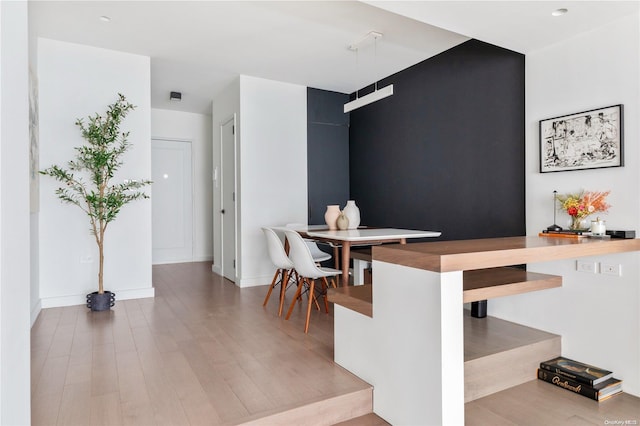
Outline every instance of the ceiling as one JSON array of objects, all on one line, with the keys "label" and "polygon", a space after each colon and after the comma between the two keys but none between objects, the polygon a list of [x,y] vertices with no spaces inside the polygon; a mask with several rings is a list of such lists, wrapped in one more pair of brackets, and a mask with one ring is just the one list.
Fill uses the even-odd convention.
[{"label": "ceiling", "polygon": [[[209,114],[212,99],[240,74],[248,75],[328,90],[349,93],[424,60],[467,40],[474,38],[525,54],[639,11],[638,1],[346,1],[30,1],[29,6],[29,23],[32,40],[43,37],[148,56],[151,60],[151,107]],[[371,30],[384,34],[377,42],[370,37],[358,44],[357,52],[347,47],[361,41]],[[182,102],[169,102],[169,91],[182,91]],[[551,11],[567,7],[568,14],[552,18]],[[108,16],[112,20],[103,23],[100,16]]]}]

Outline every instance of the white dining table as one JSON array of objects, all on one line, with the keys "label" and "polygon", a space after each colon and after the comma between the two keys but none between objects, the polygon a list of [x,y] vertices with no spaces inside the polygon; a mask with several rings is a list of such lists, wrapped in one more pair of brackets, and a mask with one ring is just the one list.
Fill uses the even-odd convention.
[{"label": "white dining table", "polygon": [[353,245],[372,245],[386,243],[395,243],[406,244],[406,239],[427,238],[432,238],[440,236],[442,232],[392,228],[372,228],[366,227],[349,230],[329,230],[325,225],[313,225],[293,228],[304,237],[331,244],[335,247],[341,247],[341,254],[342,286],[347,286],[349,282],[349,272],[350,250]]}]

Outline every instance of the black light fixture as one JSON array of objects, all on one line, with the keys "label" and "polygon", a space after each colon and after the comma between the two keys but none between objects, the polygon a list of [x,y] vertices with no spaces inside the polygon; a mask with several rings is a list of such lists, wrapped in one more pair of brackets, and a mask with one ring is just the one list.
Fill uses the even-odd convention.
[{"label": "black light fixture", "polygon": [[553,192],[553,202],[554,220],[554,224],[547,227],[548,232],[549,231],[561,231],[564,229],[563,228],[556,224],[556,208],[557,192],[555,189]]},{"label": "black light fixture", "polygon": [[174,101],[179,102],[181,101],[182,96],[181,92],[170,91],[170,101]]}]

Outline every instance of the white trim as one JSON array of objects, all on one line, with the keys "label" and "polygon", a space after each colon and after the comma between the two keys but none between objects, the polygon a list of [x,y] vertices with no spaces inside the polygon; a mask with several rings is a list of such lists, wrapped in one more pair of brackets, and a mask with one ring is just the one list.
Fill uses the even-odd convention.
[{"label": "white trim", "polygon": [[[234,174],[233,178],[234,206],[234,256],[235,262],[234,275],[234,282],[238,282],[240,264],[240,260],[238,254],[239,236],[238,225],[239,207],[238,176],[237,119],[237,114],[234,113],[226,119],[220,122],[219,126],[220,136],[220,192],[220,206],[221,210],[225,210],[224,199],[224,189],[225,185],[224,178],[224,150],[223,129],[227,124],[232,123],[233,127],[233,162]],[[220,224],[220,238],[221,260],[220,275],[224,276],[225,249],[224,226],[224,221],[221,215]]]},{"label": "white trim", "polygon": [[261,276],[249,278],[238,278],[236,282],[237,286],[242,288],[268,285],[271,281],[273,277],[272,275],[267,275],[265,276]]},{"label": "white trim", "polygon": [[200,256],[196,257],[192,258],[194,259],[178,260],[171,260],[156,262],[153,263],[153,265],[176,264],[181,263],[188,263],[213,261],[213,257],[211,256]]},{"label": "white trim", "polygon": [[[43,309],[47,308],[80,305],[86,305],[86,294],[79,295],[72,295],[57,297],[41,298],[41,308]],[[155,297],[155,289],[153,288],[144,288],[125,290],[120,290],[116,292],[116,300],[123,300],[145,298],[151,298]]]}]

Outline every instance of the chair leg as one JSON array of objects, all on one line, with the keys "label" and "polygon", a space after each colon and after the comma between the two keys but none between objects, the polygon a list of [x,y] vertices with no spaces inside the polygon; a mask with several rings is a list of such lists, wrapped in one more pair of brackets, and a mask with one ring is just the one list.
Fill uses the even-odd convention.
[{"label": "chair leg", "polygon": [[278,277],[282,271],[281,269],[278,269],[275,273],[271,284],[267,294],[264,300],[263,305],[264,307],[267,304],[271,294],[274,288],[277,284],[277,281]]},{"label": "chair leg", "polygon": [[310,284],[310,288],[309,290],[310,294],[307,308],[307,312],[305,326],[304,330],[305,334],[308,332],[309,324],[310,320],[310,316],[312,301],[315,288],[315,281],[316,280],[312,279]]},{"label": "chair leg", "polygon": [[327,295],[328,287],[328,282],[326,277],[322,277],[322,292],[324,300],[325,308],[327,315],[329,312],[329,307]]},{"label": "chair leg", "polygon": [[289,319],[291,315],[296,302],[299,298],[301,293],[301,290],[305,282],[306,278],[303,277],[302,279],[298,281],[298,286],[295,294],[290,305],[289,309],[285,318],[287,320]]},{"label": "chair leg", "polygon": [[316,306],[316,309],[319,310],[320,310],[320,307],[316,296],[314,292],[313,294],[310,294],[310,297],[312,297],[314,302]]},{"label": "chair leg", "polygon": [[290,271],[286,270],[283,270],[281,283],[280,296],[278,314],[279,318],[282,314],[282,313],[284,301],[286,289],[290,278]]},{"label": "chair leg", "polygon": [[336,277],[331,277],[330,281],[333,288],[337,288],[336,281]]}]

